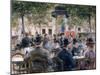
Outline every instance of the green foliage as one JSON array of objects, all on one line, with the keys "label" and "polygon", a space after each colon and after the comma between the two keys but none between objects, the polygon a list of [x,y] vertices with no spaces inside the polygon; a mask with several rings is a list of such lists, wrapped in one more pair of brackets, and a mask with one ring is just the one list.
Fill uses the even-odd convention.
[{"label": "green foliage", "polygon": [[[22,1],[18,1],[14,0],[12,2],[12,12],[13,16],[15,14],[17,14],[18,17],[19,15],[19,17],[27,15],[28,20],[29,18],[30,23],[33,22],[31,23],[38,24],[47,24],[48,21],[50,21],[50,17],[51,13],[49,10],[53,10],[55,7],[56,6],[60,6],[58,5],[65,7],[65,9],[66,9],[69,16],[68,21],[69,25],[82,25],[83,21],[87,21],[90,20],[89,17],[90,16],[95,19],[96,15],[96,8],[95,6],[81,5],[64,4],[60,4],[46,3],[31,2]],[[60,21],[57,22],[61,23]],[[31,16],[28,15],[32,14],[31,15]]]},{"label": "green foliage", "polygon": [[[50,16],[48,16],[48,14],[47,15],[49,9],[51,9],[54,6],[54,4],[49,4],[49,3],[38,3],[38,2],[25,2],[25,1],[15,1],[16,0],[12,1],[12,14],[15,14],[15,13],[18,14],[19,17],[23,16],[28,15],[29,17],[27,17],[29,19],[29,22],[31,20],[31,22],[33,21],[33,23],[37,24],[36,23],[47,23],[45,22],[46,17],[47,19],[51,19],[49,18]],[[32,16],[29,16],[30,14],[32,14]],[[32,20],[31,19],[32,19]]]},{"label": "green foliage", "polygon": [[88,23],[91,19],[90,20],[89,16],[93,18],[94,18],[95,21],[96,13],[96,7],[95,6],[81,5],[73,5],[67,4],[69,5],[63,5],[66,9],[68,13],[69,17],[68,23],[70,24],[68,25],[82,25],[83,21],[87,21],[86,22],[88,21]]},{"label": "green foliage", "polygon": [[33,3],[29,2],[29,3],[21,1],[17,1],[16,0],[12,1],[12,14],[15,13],[19,14],[19,16],[27,14],[30,14],[31,12]]}]

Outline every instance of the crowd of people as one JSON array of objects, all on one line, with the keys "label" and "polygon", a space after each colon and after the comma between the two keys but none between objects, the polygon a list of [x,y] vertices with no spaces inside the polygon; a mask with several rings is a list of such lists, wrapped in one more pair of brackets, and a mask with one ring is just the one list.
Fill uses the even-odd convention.
[{"label": "crowd of people", "polygon": [[[34,36],[30,36],[27,32],[25,35],[22,39],[19,45],[18,43],[15,48],[16,50],[20,50],[22,47],[25,53],[25,55],[28,55],[32,60],[33,62],[33,59],[35,63],[35,59],[36,55],[38,58],[40,54],[40,59],[37,60],[43,60],[42,61],[42,62],[44,61],[42,57],[42,56],[46,58],[47,63],[43,64],[40,64],[40,66],[46,65],[46,67],[44,69],[39,67],[38,65],[38,68],[39,69],[35,69],[35,71],[33,69],[33,72],[38,72],[42,72],[42,71],[43,70],[43,72],[53,71],[68,71],[77,70],[77,60],[73,57],[78,56],[84,56],[85,60],[80,64],[82,65],[78,64],[78,65],[83,66],[79,68],[80,70],[93,69],[95,68],[95,63],[96,55],[94,45],[95,47],[95,43],[92,38],[88,38],[85,40],[77,38],[73,38],[71,35],[67,37],[66,36],[64,33],[56,34],[55,34],[51,37],[50,35],[46,34],[45,33],[43,37],[41,34],[40,34],[36,32],[36,35]],[[26,49],[28,47],[32,47],[33,49],[31,51]],[[38,64],[38,63],[40,61],[36,62]],[[36,65],[33,67],[37,67]],[[41,70],[37,70],[40,69],[41,69]],[[46,71],[47,70],[49,71]]]}]

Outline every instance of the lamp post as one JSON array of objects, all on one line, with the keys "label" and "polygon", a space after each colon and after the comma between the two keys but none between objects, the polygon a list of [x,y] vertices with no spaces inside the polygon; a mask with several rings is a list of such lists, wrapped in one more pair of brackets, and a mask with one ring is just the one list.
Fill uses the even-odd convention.
[{"label": "lamp post", "polygon": [[[54,11],[51,13],[52,14],[52,17],[56,18],[56,21],[58,16],[60,16],[60,15],[64,15],[65,17],[62,18],[68,18],[68,14],[66,10],[63,6],[56,6]],[[62,30],[63,33],[65,31],[65,28],[64,27],[66,22],[64,21],[65,23],[62,24],[62,27],[64,30]],[[57,31],[58,28],[57,28],[57,25],[56,25],[55,31],[56,30],[56,33],[59,32]],[[57,24],[57,23],[56,23]],[[64,24],[64,25],[63,25]]]}]

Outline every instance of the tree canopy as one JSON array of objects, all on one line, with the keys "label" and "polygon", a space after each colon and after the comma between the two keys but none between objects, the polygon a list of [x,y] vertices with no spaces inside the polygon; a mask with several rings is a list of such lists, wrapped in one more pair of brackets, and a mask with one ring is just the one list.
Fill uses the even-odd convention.
[{"label": "tree canopy", "polygon": [[[70,24],[68,25],[81,25],[83,21],[87,21],[91,19],[91,17],[94,18],[95,21],[96,13],[96,6],[80,5],[64,4],[47,3],[31,2],[23,1],[19,1],[13,0],[12,3],[12,15],[15,15],[20,17],[23,16],[28,15],[28,17],[26,18],[30,19],[28,20],[35,24],[43,23],[47,23],[50,18],[50,14],[51,16],[52,14],[50,10],[54,10],[56,6],[60,6],[64,7],[67,12],[69,17],[68,19],[69,19],[68,23]],[[90,19],[89,17],[90,15]],[[29,16],[30,15],[32,16]]]}]

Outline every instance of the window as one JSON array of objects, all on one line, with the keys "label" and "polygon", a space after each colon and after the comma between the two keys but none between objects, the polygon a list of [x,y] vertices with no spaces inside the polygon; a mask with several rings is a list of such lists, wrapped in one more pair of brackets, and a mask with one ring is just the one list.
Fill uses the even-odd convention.
[{"label": "window", "polygon": [[49,29],[48,32],[48,34],[52,35],[52,29]]},{"label": "window", "polygon": [[42,34],[45,34],[46,33],[45,29],[42,29]]},{"label": "window", "polygon": [[78,31],[81,31],[81,28],[79,26]]}]

